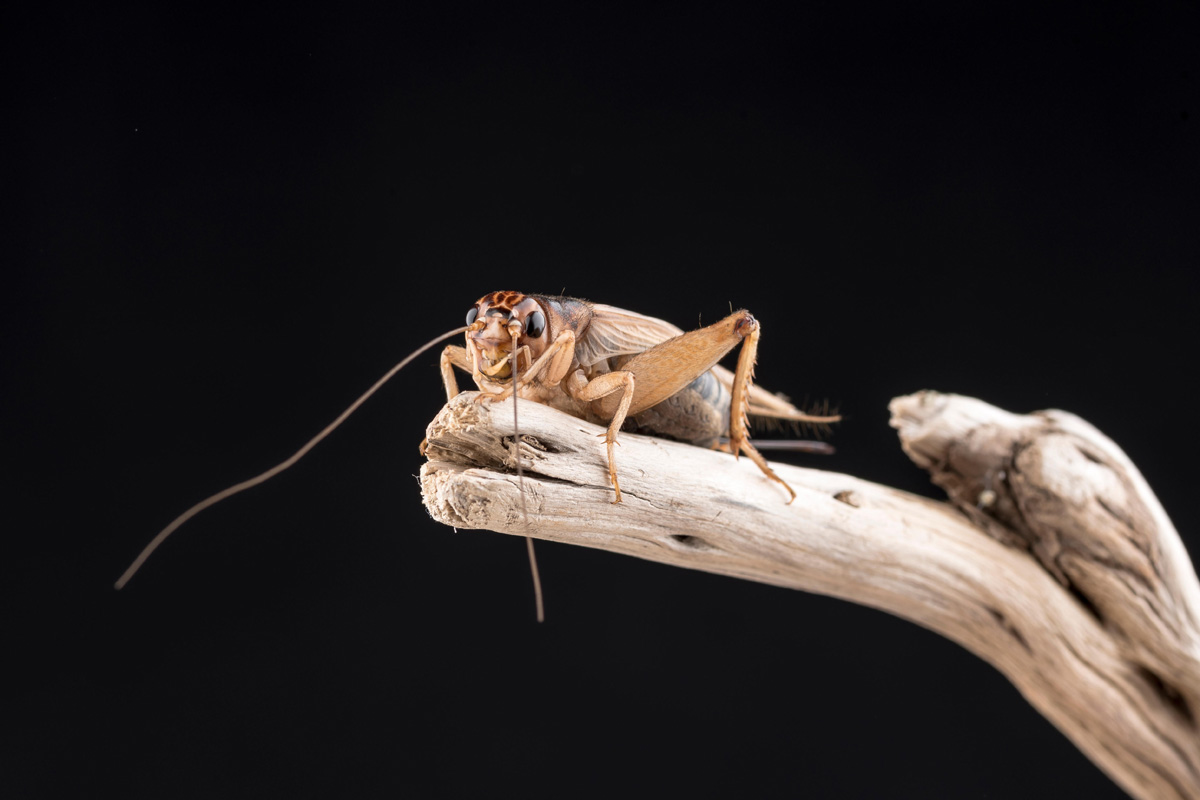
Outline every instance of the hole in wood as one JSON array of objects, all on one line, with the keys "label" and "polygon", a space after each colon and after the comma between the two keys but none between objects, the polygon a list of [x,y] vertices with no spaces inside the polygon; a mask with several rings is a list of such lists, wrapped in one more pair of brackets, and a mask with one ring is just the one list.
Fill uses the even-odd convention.
[{"label": "hole in wood", "polygon": [[1027,651],[1033,652],[1028,642],[1018,629],[1012,624],[1004,613],[994,608],[988,607],[988,611],[992,616],[998,625],[1017,641],[1017,643]]},{"label": "hole in wood", "polygon": [[692,535],[672,534],[668,537],[675,542],[685,547],[698,550],[705,550],[712,549],[711,545],[701,538]]},{"label": "hole in wood", "polygon": [[834,494],[834,499],[856,508],[861,507],[861,499],[853,490],[844,490]]},{"label": "hole in wood", "polygon": [[1193,728],[1196,722],[1193,712],[1187,700],[1177,688],[1163,679],[1159,674],[1144,666],[1138,665],[1136,669],[1139,674],[1159,697],[1165,705],[1175,709]]}]

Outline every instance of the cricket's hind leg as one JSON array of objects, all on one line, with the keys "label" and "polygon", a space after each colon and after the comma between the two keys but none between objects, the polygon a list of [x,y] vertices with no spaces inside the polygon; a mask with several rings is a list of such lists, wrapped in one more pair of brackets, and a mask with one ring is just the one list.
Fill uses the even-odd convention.
[{"label": "cricket's hind leg", "polygon": [[770,467],[767,462],[748,440],[747,418],[750,388],[760,332],[759,322],[747,311],[743,310],[734,313],[712,325],[682,334],[638,354],[622,365],[621,372],[629,373],[635,380],[632,398],[614,393],[595,393],[586,399],[593,400],[592,409],[601,418],[614,420],[614,427],[621,425],[627,415],[636,415],[666,400],[712,369],[722,357],[741,344],[741,348],[732,388],[729,421],[730,451],[736,454],[744,453],[769,477],[782,485],[793,501],[795,493]]}]

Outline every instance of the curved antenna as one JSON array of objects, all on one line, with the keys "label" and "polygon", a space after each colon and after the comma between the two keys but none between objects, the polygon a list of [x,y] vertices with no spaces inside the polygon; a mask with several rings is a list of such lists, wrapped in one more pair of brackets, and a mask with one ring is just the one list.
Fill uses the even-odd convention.
[{"label": "curved antenna", "polygon": [[466,327],[460,327],[439,336],[423,345],[393,367],[331,423],[285,461],[252,478],[229,487],[201,501],[185,511],[155,536],[114,584],[115,589],[120,590],[136,573],[148,558],[168,536],[197,513],[227,498],[266,481],[293,465],[340,425],[385,383],[401,369],[422,353],[442,341],[465,331]]},{"label": "curved antenna", "polygon": [[[512,331],[511,361],[513,393],[513,423],[514,431],[512,455],[516,468],[521,509],[524,523],[528,529],[529,520],[525,496],[523,471],[520,461],[520,436],[518,418],[519,359],[518,346],[519,331]],[[526,539],[528,557],[535,594],[536,620],[540,623],[545,621],[543,592],[536,557],[533,538],[527,534]]]}]

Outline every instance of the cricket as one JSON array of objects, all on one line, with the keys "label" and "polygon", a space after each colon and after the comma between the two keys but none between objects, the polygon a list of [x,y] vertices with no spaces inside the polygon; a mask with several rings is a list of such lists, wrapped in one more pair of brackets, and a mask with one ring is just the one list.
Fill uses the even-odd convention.
[{"label": "cricket", "polygon": [[[838,414],[814,415],[755,385],[752,380],[760,333],[760,323],[746,310],[739,310],[710,325],[686,332],[666,321],[616,307],[565,296],[499,291],[482,296],[467,312],[465,324],[428,341],[393,367],[340,415],[289,458],[261,474],[220,491],[189,508],[155,536],[114,584],[120,590],[168,536],[197,513],[231,496],[265,482],[296,463],[405,366],[433,346],[464,332],[464,346],[447,345],[440,356],[440,372],[448,401],[460,393],[454,369],[470,374],[478,390],[476,402],[496,402],[512,397],[515,422],[519,400],[540,403],[602,427],[614,504],[622,500],[614,447],[621,431],[657,436],[749,457],[769,480],[778,483],[792,502],[796,493],[773,470],[749,438],[750,416],[819,427],[840,421]],[[545,617],[531,538],[527,537],[540,621]],[[824,442],[792,441],[788,448],[813,452],[832,452]],[[732,372],[717,363],[740,345],[736,368]]]}]

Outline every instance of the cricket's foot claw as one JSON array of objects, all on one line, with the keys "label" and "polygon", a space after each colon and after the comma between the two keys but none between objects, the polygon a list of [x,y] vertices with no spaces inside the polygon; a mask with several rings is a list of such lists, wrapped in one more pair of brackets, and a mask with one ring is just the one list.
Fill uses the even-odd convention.
[{"label": "cricket's foot claw", "polygon": [[475,398],[475,403],[488,403],[499,402],[504,400],[511,396],[511,390],[507,390],[497,394],[488,394],[481,391]]}]

